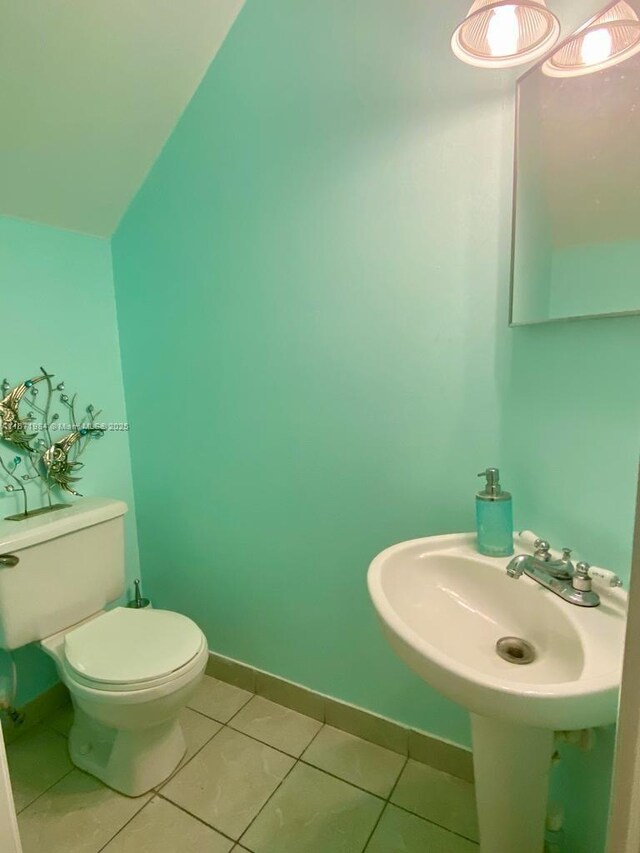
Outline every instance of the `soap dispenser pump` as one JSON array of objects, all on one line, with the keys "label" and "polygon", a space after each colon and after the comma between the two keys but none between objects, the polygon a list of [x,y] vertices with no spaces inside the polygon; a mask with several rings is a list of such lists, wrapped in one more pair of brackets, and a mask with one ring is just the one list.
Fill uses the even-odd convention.
[{"label": "soap dispenser pump", "polygon": [[477,549],[479,553],[493,557],[505,557],[514,554],[513,535],[512,499],[510,493],[502,490],[499,480],[499,470],[495,468],[488,468],[477,476],[486,478],[485,488],[476,494]]}]

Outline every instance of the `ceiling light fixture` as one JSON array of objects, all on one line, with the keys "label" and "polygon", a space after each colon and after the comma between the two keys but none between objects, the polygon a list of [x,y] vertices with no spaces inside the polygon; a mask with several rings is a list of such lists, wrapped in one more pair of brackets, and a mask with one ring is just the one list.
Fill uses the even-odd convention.
[{"label": "ceiling light fixture", "polygon": [[512,0],[500,0],[496,2],[489,0],[475,0],[467,16],[454,32],[451,44],[454,54],[464,62],[478,67],[493,68],[506,68],[529,62],[540,57],[550,49],[559,37],[560,25],[555,15],[546,7],[545,0],[523,0],[519,3]]},{"label": "ceiling light fixture", "polygon": [[554,77],[574,77],[593,73],[619,63],[640,51],[640,21],[636,12],[625,0],[620,0],[600,14],[561,46],[542,66],[544,73]]}]

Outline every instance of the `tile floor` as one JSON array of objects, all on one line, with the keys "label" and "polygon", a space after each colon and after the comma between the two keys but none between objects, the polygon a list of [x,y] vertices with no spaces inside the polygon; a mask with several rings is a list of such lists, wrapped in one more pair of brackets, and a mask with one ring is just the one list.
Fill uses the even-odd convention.
[{"label": "tile floor", "polygon": [[72,766],[65,746],[71,719],[70,709],[63,709],[7,747],[24,853],[298,853],[477,853],[477,831],[472,785],[221,681],[208,677],[181,716],[189,751],[175,774],[155,792],[136,799],[124,797]]}]

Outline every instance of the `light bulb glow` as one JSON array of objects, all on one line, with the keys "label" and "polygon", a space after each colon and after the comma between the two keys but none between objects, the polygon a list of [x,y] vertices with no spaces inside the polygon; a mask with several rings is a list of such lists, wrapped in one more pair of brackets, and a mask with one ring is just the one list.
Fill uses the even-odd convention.
[{"label": "light bulb glow", "polygon": [[487,40],[492,56],[508,56],[518,53],[519,31],[519,24],[516,5],[504,5],[493,10],[487,31]]},{"label": "light bulb glow", "polygon": [[611,55],[613,44],[612,36],[609,30],[604,28],[587,32],[583,39],[581,47],[581,58],[583,63],[588,66],[598,64],[608,59]]}]

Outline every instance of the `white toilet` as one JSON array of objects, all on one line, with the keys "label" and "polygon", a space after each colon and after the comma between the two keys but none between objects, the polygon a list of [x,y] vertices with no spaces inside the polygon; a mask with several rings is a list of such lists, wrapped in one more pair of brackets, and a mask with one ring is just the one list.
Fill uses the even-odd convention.
[{"label": "white toilet", "polygon": [[65,509],[18,522],[0,521],[0,648],[14,649],[35,641],[55,660],[61,679],[70,691],[75,713],[69,740],[70,754],[74,764],[126,795],[139,796],[161,783],[176,769],[186,749],[178,716],[203,676],[208,654],[206,637],[193,621],[172,611],[118,607],[108,611],[104,609],[125,591],[123,518],[128,508],[120,501],[87,498]]}]

